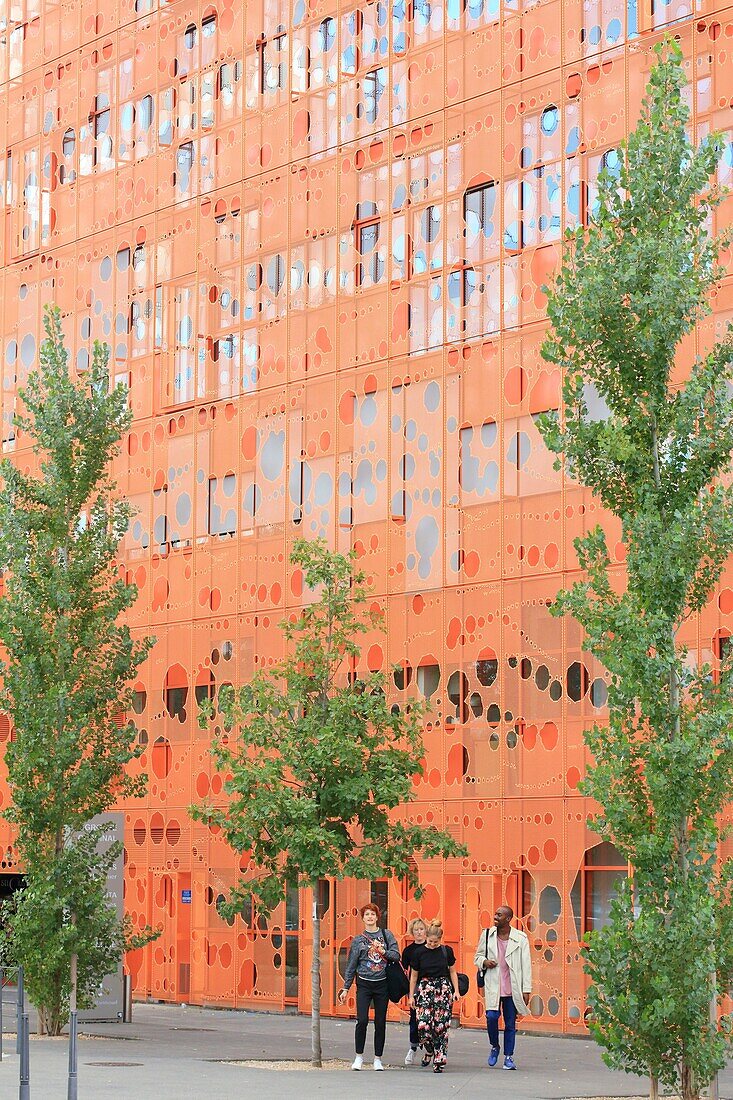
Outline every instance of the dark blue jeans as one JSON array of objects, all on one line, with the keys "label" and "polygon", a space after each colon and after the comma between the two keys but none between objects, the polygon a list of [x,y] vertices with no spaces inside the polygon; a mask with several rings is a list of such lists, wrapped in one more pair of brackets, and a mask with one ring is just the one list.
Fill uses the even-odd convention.
[{"label": "dark blue jeans", "polygon": [[500,998],[500,1006],[498,1010],[486,1010],[487,1029],[491,1048],[499,1049],[499,1016],[503,1015],[504,1027],[504,1057],[513,1055],[515,1047],[517,1011],[512,996],[505,996]]}]

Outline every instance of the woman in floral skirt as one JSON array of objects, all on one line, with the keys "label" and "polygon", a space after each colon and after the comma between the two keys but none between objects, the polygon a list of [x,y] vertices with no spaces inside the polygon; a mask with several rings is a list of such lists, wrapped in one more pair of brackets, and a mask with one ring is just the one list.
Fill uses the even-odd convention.
[{"label": "woman in floral skirt", "polygon": [[411,962],[410,1005],[416,1012],[419,1037],[425,1053],[421,1064],[425,1066],[433,1062],[434,1073],[442,1072],[446,1063],[448,1041],[453,1005],[459,998],[455,956],[451,947],[442,945],[443,930],[441,921],[431,921],[427,927],[425,944],[414,951]]}]

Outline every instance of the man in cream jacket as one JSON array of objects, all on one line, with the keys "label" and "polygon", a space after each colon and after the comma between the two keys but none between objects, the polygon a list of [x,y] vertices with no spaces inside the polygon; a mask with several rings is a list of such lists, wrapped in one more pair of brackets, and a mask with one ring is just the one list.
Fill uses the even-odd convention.
[{"label": "man in cream jacket", "polygon": [[499,1043],[499,1017],[503,1015],[504,1029],[504,1070],[515,1070],[514,1055],[517,1017],[529,1013],[528,1002],[532,988],[532,974],[529,942],[525,933],[512,927],[513,911],[509,906],[500,906],[496,911],[493,927],[483,931],[477,947],[474,960],[476,969],[483,972],[485,981],[484,991],[488,1034],[491,1048],[487,1064],[492,1067],[497,1064],[500,1052]]}]

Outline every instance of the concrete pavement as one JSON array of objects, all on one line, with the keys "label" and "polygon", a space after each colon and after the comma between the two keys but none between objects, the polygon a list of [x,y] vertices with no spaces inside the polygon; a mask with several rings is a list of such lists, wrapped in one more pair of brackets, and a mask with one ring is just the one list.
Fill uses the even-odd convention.
[{"label": "concrete pavement", "polygon": [[[570,1097],[630,1096],[646,1094],[645,1081],[609,1071],[603,1064],[596,1046],[590,1041],[519,1035],[516,1058],[519,1070],[514,1074],[486,1067],[487,1045],[485,1033],[461,1028],[451,1033],[448,1068],[443,1075],[403,1064],[408,1038],[406,1025],[389,1024],[384,1059],[387,1071],[377,1076],[371,1068],[371,1025],[367,1040],[367,1063],[360,1075],[347,1069],[313,1072],[302,1070],[284,1072],[227,1064],[246,1059],[309,1059],[310,1025],[309,1017],[226,1011],[176,1006],[135,1004],[133,1024],[84,1025],[79,1052],[79,1100],[180,1100],[200,1097],[209,1100],[239,1100],[250,1095],[267,1100],[301,1100],[312,1097],[357,1100],[390,1100],[455,1097],[465,1100],[563,1100]],[[66,1100],[67,1040],[31,1039],[31,1100]],[[351,1061],[353,1054],[353,1023],[328,1019],[323,1021],[324,1057]],[[0,1099],[13,1100],[18,1094],[18,1064],[12,1041],[4,1044],[14,1053],[0,1064]],[[721,1081],[721,1098],[733,1100],[733,1072],[728,1068]]]}]

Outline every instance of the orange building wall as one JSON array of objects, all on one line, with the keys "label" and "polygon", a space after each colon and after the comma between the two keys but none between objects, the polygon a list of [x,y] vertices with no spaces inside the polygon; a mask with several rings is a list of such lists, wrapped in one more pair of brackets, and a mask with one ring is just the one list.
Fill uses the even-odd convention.
[{"label": "orange building wall", "polygon": [[[27,459],[11,425],[17,390],[36,361],[42,304],[59,303],[74,363],[84,369],[95,337],[111,344],[114,376],[128,382],[135,422],[117,466],[120,484],[139,510],[124,544],[124,566],[141,590],[132,625],[159,640],[140,676],[134,714],[150,782],[147,800],[127,808],[126,905],[136,923],[163,925],[162,939],[130,960],[138,996],[243,1007],[308,1006],[308,983],[286,978],[286,956],[308,967],[307,896],[264,926],[222,922],[215,902],[233,880],[239,860],[213,834],[187,817],[189,803],[222,792],[195,717],[196,694],[245,679],[283,653],[277,623],[301,597],[301,576],[287,562],[294,538],[321,534],[342,551],[354,546],[387,613],[387,634],[368,639],[363,662],[374,668],[400,663],[394,696],[431,691],[425,770],[410,815],[448,828],[471,849],[468,860],[424,865],[425,915],[440,914],[468,972],[476,940],[499,900],[509,899],[531,933],[537,969],[533,1024],[557,1032],[582,1027],[585,982],[578,960],[578,933],[592,872],[581,873],[585,852],[596,843],[577,784],[584,768],[583,725],[604,715],[601,672],[581,654],[577,627],[551,619],[546,606],[576,564],[571,540],[599,519],[594,501],[552,469],[533,416],[558,404],[559,377],[540,361],[544,302],[541,286],[557,263],[563,230],[587,216],[599,167],[636,119],[653,45],[671,19],[685,51],[695,132],[727,131],[721,182],[733,178],[732,9],[688,2],[429,0],[216,2],[6,0],[0,7],[0,291],[3,452]],[[337,957],[355,928],[355,907],[369,896],[369,884],[344,883],[332,889],[326,927],[324,997],[336,1014]],[[733,593],[727,586],[690,632],[692,652],[707,660],[733,612]],[[697,340],[699,348],[732,317],[731,289],[725,286]],[[389,921],[398,936],[418,907],[389,885]],[[461,1007],[467,1023],[482,1022],[475,986]],[[14,867],[11,836],[0,824],[4,870]]]}]

